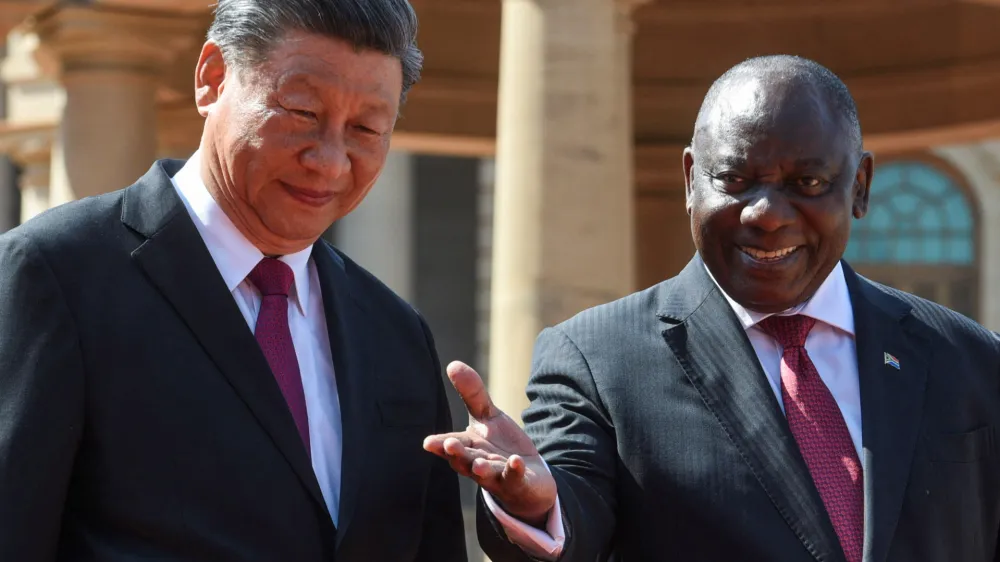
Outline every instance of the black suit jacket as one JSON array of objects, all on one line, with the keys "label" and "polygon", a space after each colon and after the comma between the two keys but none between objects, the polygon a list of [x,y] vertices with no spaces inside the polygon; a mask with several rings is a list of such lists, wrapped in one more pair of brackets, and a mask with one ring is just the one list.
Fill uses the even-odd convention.
[{"label": "black suit jacket", "polygon": [[[551,467],[558,486],[568,536],[562,561],[625,560],[671,560],[709,562],[844,562],[839,543],[775,397],[746,334],[726,300],[696,257],[679,276],[617,302],[591,309],[539,335],[528,394],[532,404],[524,415],[527,430]],[[996,442],[1000,418],[1000,340],[974,322],[940,306],[863,279],[844,264],[854,311],[862,409],[866,562],[992,562],[999,559],[997,541],[1000,528],[1000,456]],[[481,543],[494,562],[525,560],[524,554],[510,543],[480,501],[479,532]],[[884,351],[900,359],[899,371],[885,364]]]},{"label": "black suit jacket", "polygon": [[457,479],[446,463],[421,450],[425,435],[452,429],[438,361],[429,330],[419,315],[377,280],[324,242],[316,242],[312,254],[320,279],[342,410],[343,460],[338,530],[334,526],[288,408],[253,335],[169,179],[183,163],[161,160],[133,187],[57,208],[0,237],[0,559],[5,562],[154,560],[295,562],[466,561]]}]

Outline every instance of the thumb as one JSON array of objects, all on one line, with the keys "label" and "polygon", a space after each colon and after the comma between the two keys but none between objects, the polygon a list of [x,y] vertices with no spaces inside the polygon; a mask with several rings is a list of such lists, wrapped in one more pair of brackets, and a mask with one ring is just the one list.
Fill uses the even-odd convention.
[{"label": "thumb", "polygon": [[464,363],[455,361],[448,365],[446,370],[450,380],[465,404],[470,415],[477,420],[482,421],[497,415],[499,411],[494,405],[481,378],[476,371]]}]

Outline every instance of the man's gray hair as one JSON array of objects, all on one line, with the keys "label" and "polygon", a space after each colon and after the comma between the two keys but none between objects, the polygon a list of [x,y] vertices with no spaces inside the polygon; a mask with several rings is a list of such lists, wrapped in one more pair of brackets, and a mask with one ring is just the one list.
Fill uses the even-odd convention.
[{"label": "man's gray hair", "polygon": [[402,96],[404,100],[407,92],[419,80],[423,56],[416,43],[418,23],[416,15],[408,0],[217,0],[214,20],[208,32],[208,39],[218,44],[228,64],[234,64],[238,68],[248,68],[263,62],[288,31],[303,31],[344,40],[357,49],[370,49],[398,58],[402,67]]}]

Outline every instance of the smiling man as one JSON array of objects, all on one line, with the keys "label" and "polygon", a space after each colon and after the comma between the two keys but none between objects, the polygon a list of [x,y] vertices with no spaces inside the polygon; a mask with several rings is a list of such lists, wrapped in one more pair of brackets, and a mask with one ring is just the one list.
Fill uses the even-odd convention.
[{"label": "smiling man", "polygon": [[589,310],[539,335],[528,394],[532,404],[524,414],[525,432],[492,404],[477,374],[464,364],[449,365],[449,374],[474,419],[466,432],[429,436],[424,446],[482,486],[478,536],[493,562],[544,560],[665,560],[773,562],[997,562],[1000,521],[1000,340],[981,326],[943,307],[863,279],[841,260],[853,222],[867,213],[874,158],[864,151],[855,104],[843,83],[825,67],[798,57],[776,56],[751,59],[731,69],[712,86],[697,118],[692,144],[682,155],[696,256],[677,277],[621,300]]},{"label": "smiling man", "polygon": [[417,19],[407,0],[221,0],[195,70],[195,102],[206,123],[198,152],[187,161],[159,161],[130,188],[57,208],[0,238],[0,561],[143,560],[309,562],[457,562],[467,560],[457,478],[445,462],[422,451],[423,436],[451,428],[434,341],[423,318],[382,284],[319,237],[363,200],[383,168],[401,102],[419,75],[422,58],[415,42]]}]

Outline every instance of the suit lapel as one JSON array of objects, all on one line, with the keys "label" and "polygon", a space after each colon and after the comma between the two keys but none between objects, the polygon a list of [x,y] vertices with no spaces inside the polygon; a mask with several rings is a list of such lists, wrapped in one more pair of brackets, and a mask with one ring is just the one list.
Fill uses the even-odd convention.
[{"label": "suit lapel", "polygon": [[662,295],[659,317],[671,325],[663,330],[663,336],[691,382],[739,451],[762,487],[786,522],[816,560],[824,562],[845,560],[839,542],[775,396],[744,329],[729,304],[708,275],[700,258],[696,257],[680,275],[668,294]]},{"label": "suit lapel", "polygon": [[351,525],[361,491],[367,479],[368,459],[376,452],[366,449],[365,445],[377,411],[373,392],[368,386],[372,378],[372,351],[370,347],[374,340],[370,321],[366,316],[343,259],[326,242],[320,241],[314,246],[313,257],[319,275],[341,407],[343,437],[341,490],[338,522],[337,545],[342,543]]},{"label": "suit lapel", "polygon": [[[926,338],[919,334],[915,324],[908,324],[910,306],[859,277],[845,264],[845,274],[854,310],[858,367],[862,409],[862,430],[865,501],[865,562],[883,562],[886,558],[899,516],[907,485],[921,420],[928,365],[933,351]],[[899,360],[899,370],[885,363],[885,352]]]},{"label": "suit lapel", "polygon": [[181,163],[165,161],[158,163],[124,195],[122,220],[126,225],[147,238],[132,254],[134,260],[173,307],[276,445],[322,511],[328,513],[317,480],[286,403],[258,344],[225,284],[201,237],[168,178],[180,168]]}]

